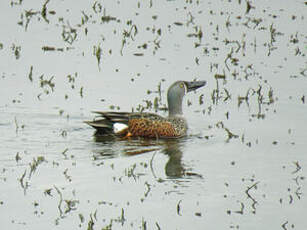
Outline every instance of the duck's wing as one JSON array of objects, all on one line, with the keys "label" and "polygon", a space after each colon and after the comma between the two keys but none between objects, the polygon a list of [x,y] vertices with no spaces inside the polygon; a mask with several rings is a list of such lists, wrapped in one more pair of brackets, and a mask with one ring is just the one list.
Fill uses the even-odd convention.
[{"label": "duck's wing", "polygon": [[103,118],[101,119],[106,119],[111,124],[118,123],[122,123],[127,125],[129,121],[129,117],[130,117],[132,113],[126,112],[113,112],[97,111],[92,112],[98,114]]},{"label": "duck's wing", "polygon": [[98,111],[94,111],[94,113],[99,114],[99,117],[95,119],[92,121],[83,121],[87,124],[91,126],[96,129],[98,134],[106,134],[125,135],[128,133],[130,126],[139,122],[141,122],[145,120],[149,120],[153,122],[156,121],[166,121],[166,119],[159,115],[151,113],[141,113],[119,112],[110,112]]},{"label": "duck's wing", "polygon": [[113,132],[113,127],[112,129],[113,125],[110,122],[105,119],[95,119],[97,120],[89,121],[84,121],[84,123],[85,123],[96,129],[97,131],[101,131],[101,134],[108,134]]},{"label": "duck's wing", "polygon": [[151,113],[132,113],[129,115],[129,119],[148,119],[153,121],[157,120],[162,121],[160,120],[165,120],[167,119],[157,114]]}]

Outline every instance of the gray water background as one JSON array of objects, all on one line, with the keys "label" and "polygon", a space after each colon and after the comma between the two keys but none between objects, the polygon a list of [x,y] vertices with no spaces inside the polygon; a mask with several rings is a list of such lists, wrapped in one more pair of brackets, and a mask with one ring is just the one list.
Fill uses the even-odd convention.
[{"label": "gray water background", "polygon": [[[299,229],[307,229],[306,215],[307,119],[307,67],[306,2],[302,1],[160,1],[22,1],[14,0],[0,3],[0,218],[1,225],[6,229]],[[207,80],[206,86],[186,96],[184,103],[184,112],[189,124],[188,137],[176,141],[156,140],[116,140],[92,136],[95,132],[82,121],[95,118],[91,111],[99,110],[156,112],[165,116],[167,87],[177,80]]]}]

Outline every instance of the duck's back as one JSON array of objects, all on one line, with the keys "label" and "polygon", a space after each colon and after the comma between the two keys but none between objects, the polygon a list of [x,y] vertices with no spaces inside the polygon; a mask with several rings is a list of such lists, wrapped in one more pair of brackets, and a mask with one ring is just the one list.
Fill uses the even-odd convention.
[{"label": "duck's back", "polygon": [[185,119],[181,117],[171,117],[165,118],[155,114],[148,114],[144,113],[146,114],[141,114],[133,115],[129,118],[128,127],[129,136],[136,137],[162,138],[177,138],[186,135],[187,125]]}]

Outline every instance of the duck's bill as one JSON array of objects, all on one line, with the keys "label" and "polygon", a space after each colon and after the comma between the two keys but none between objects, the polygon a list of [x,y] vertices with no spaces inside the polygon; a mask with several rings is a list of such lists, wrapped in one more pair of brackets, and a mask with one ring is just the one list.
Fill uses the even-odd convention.
[{"label": "duck's bill", "polygon": [[206,81],[193,81],[189,82],[185,82],[185,83],[187,87],[187,91],[189,92],[197,89],[201,87],[206,85]]}]

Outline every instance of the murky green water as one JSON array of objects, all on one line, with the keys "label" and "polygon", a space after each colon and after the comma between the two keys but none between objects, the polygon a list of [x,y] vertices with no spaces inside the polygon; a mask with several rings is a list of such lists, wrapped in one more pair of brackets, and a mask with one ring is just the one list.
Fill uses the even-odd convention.
[{"label": "murky green water", "polygon": [[[304,212],[306,208],[307,128],[307,66],[306,1],[239,1],[82,1],[14,1],[0,2],[0,144],[0,223],[7,229],[298,229],[306,229],[307,223]],[[93,136],[94,130],[82,122],[94,118],[93,110],[136,111],[143,110],[166,115],[166,91],[169,85],[178,80],[206,80],[208,85],[185,97],[184,112],[190,127],[188,137],[178,140],[118,140]]]}]

